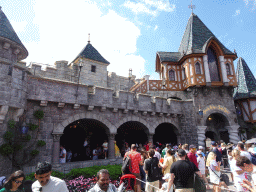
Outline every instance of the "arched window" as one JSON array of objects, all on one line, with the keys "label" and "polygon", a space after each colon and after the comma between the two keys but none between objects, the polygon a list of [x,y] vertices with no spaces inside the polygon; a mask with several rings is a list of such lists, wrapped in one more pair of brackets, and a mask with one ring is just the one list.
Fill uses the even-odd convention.
[{"label": "arched window", "polygon": [[175,81],[175,71],[174,70],[170,70],[169,73],[169,80],[171,81]]},{"label": "arched window", "polygon": [[226,64],[226,69],[227,75],[232,75],[231,72],[231,68],[229,63]]},{"label": "arched window", "polygon": [[200,63],[197,62],[195,65],[195,70],[196,74],[201,74],[201,68]]},{"label": "arched window", "polygon": [[210,76],[211,81],[218,81],[222,80],[220,78],[219,70],[218,66],[219,66],[217,57],[214,51],[211,47],[209,47],[207,53],[208,57],[208,61]]}]

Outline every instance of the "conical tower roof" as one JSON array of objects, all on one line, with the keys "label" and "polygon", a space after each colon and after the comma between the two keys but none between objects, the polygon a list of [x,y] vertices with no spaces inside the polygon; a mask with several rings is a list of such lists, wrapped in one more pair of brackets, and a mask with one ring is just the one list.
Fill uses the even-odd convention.
[{"label": "conical tower roof", "polygon": [[[205,54],[207,50],[206,49],[208,45],[209,42],[213,39],[216,41],[221,48],[224,54],[229,55],[236,55],[224,46],[215,36],[206,26],[199,18],[198,16],[193,13],[192,13],[189,19],[181,42],[180,45],[178,52],[157,52],[158,57],[159,55],[160,62],[177,62],[181,59],[186,55],[190,54],[194,54],[201,53]],[[156,65],[156,71],[158,71],[161,69]]]},{"label": "conical tower roof", "polygon": [[253,74],[243,58],[240,57],[237,64],[237,70],[236,74],[238,83],[238,88],[237,86],[234,90],[234,98],[235,100],[240,99],[254,97],[256,97],[256,80]]},{"label": "conical tower roof", "polygon": [[84,48],[78,55],[74,60],[74,62],[77,58],[81,57],[96,61],[107,64],[111,64],[94,48],[90,42],[89,40],[88,43]]},{"label": "conical tower roof", "polygon": [[20,59],[23,59],[27,57],[28,53],[25,47],[22,43],[17,35],[8,19],[0,7],[0,38],[4,38],[11,41],[13,44],[13,42],[19,45],[19,46],[22,50],[25,53],[21,54],[24,56]]},{"label": "conical tower roof", "polygon": [[184,32],[182,40],[180,44],[179,51],[182,54],[186,54],[184,55],[195,53],[205,53],[205,49],[209,40],[213,38],[217,41],[223,51],[224,54],[234,54],[223,45],[215,36],[206,26],[200,19],[198,16],[193,13],[192,13],[188,21],[185,32]]}]

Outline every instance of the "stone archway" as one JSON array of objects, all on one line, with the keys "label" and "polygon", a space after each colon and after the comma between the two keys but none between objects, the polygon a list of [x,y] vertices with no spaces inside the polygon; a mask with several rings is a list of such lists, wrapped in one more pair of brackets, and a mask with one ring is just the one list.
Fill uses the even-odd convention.
[{"label": "stone archway", "polygon": [[229,123],[226,117],[223,115],[219,113],[213,113],[209,115],[206,121],[206,126],[207,126],[206,130],[206,134],[208,132],[212,132],[214,137],[212,137],[216,140],[214,141],[218,141],[222,140],[226,143],[229,143],[228,131]]},{"label": "stone archway", "polygon": [[60,143],[60,139],[61,135],[63,135],[65,127],[66,127],[74,122],[78,120],[85,119],[90,119],[98,121],[105,125],[109,130],[108,133],[109,152],[109,156],[107,156],[111,159],[115,158],[114,149],[114,142],[115,136],[117,129],[115,125],[114,125],[105,118],[102,116],[101,116],[98,114],[88,112],[86,113],[82,113],[76,114],[61,122],[54,126],[53,133],[52,132],[53,138],[53,160],[52,160],[54,164],[58,164],[59,162],[59,155]]},{"label": "stone archway", "polygon": [[155,134],[153,138],[154,143],[156,143],[158,142],[162,144],[166,144],[169,143],[173,145],[177,145],[178,144],[180,139],[179,138],[180,134],[177,128],[173,124],[169,123],[162,123],[158,125],[155,130]]},{"label": "stone archway", "polygon": [[[81,119],[76,121],[75,121],[70,124],[64,129],[64,133],[61,137],[60,139],[60,143],[68,152],[68,150],[72,151],[72,162],[78,161],[91,160],[92,158],[92,152],[94,149],[98,149],[102,153],[97,156],[99,160],[100,159],[104,159],[104,155],[101,150],[100,150],[103,143],[108,140],[108,136],[110,135],[108,127],[100,121],[92,119]],[[87,144],[85,147],[84,145],[85,139]]]},{"label": "stone archway", "polygon": [[231,113],[227,108],[221,105],[216,105],[210,104],[203,109],[203,115],[201,118],[200,123],[197,127],[198,141],[198,145],[201,146],[205,146],[205,141],[206,137],[205,135],[206,131],[212,131],[216,133],[216,134],[220,134],[214,130],[209,129],[207,122],[208,122],[208,118],[213,114],[217,114],[223,118],[225,122],[225,124],[224,129],[221,129],[222,133],[223,132],[222,136],[226,138],[227,138],[227,134],[229,138],[224,140],[229,140],[229,142],[233,142],[234,144],[238,143],[239,139],[238,134],[238,129],[240,126],[236,123],[234,122],[235,114]]},{"label": "stone archway", "polygon": [[114,125],[105,118],[99,115],[100,114],[88,113],[80,113],[69,117],[69,118],[61,122],[55,126],[54,125],[53,134],[63,134],[63,132],[66,126],[67,126],[75,121],[82,119],[92,119],[97,120],[101,122],[107,126],[109,128],[110,134],[115,134],[117,130],[116,126]]},{"label": "stone archway", "polygon": [[132,146],[130,145],[133,144],[144,145],[148,140],[149,133],[149,129],[142,123],[137,121],[129,121],[124,123],[118,128],[117,133],[115,138],[117,146],[121,149],[121,154],[124,155],[125,148],[124,150],[125,143],[128,143],[128,146]]}]

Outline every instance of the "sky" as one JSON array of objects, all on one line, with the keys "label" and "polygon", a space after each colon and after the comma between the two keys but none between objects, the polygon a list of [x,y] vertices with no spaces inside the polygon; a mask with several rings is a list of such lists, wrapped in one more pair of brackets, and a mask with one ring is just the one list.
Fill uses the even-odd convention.
[{"label": "sky", "polygon": [[[28,51],[30,55],[24,60],[28,63],[33,62],[41,63],[45,65],[54,65],[55,61],[64,60],[71,62],[87,44],[89,32],[91,43],[105,59],[109,61],[108,71],[115,72],[119,75],[128,76],[129,67],[133,69],[133,74],[140,78],[146,75],[150,75],[150,79],[159,79],[159,75],[155,71],[155,60],[157,51],[177,52],[190,15],[192,10],[187,7],[191,4],[191,0],[76,0],[0,0],[0,5],[19,37]],[[232,51],[236,50],[238,57],[243,57],[255,76],[256,74],[256,0],[193,0],[192,4],[196,6],[193,11],[226,47]],[[234,63],[236,68],[238,58]]]}]

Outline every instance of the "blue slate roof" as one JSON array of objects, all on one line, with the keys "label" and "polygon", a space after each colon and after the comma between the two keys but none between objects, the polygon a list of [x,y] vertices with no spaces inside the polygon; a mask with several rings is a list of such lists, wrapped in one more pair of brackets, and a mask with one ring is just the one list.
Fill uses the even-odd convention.
[{"label": "blue slate roof", "polygon": [[233,96],[235,100],[240,99],[255,97],[256,97],[256,80],[254,76],[243,58],[240,57],[238,60],[237,66],[237,70],[236,74],[238,83],[238,88],[237,86],[234,90],[234,94]]},{"label": "blue slate roof", "polygon": [[24,46],[17,35],[13,28],[8,19],[1,9],[0,7],[0,37],[3,37],[8,39],[19,44],[20,45],[24,48],[25,48]]},{"label": "blue slate roof", "polygon": [[177,52],[157,52],[158,56],[159,54],[160,62],[166,62],[164,61],[173,62],[177,62],[180,58],[181,60],[182,56],[181,53]]},{"label": "blue slate roof", "polygon": [[89,43],[91,42],[88,42],[88,43],[85,47],[79,54],[75,59],[74,62],[77,58],[82,57],[96,61],[101,62],[106,64],[110,64],[106,59],[102,57],[100,53]]},{"label": "blue slate roof", "polygon": [[205,53],[208,42],[212,39],[213,39],[218,42],[218,43],[223,51],[224,54],[229,54],[236,55],[233,53],[224,46],[215,36],[206,26],[199,18],[198,16],[193,13],[192,13],[188,21],[185,32],[184,32],[183,36],[178,52],[157,52],[161,61],[177,62],[185,55],[196,53]]}]

